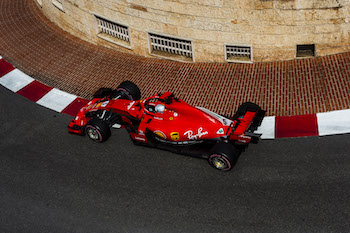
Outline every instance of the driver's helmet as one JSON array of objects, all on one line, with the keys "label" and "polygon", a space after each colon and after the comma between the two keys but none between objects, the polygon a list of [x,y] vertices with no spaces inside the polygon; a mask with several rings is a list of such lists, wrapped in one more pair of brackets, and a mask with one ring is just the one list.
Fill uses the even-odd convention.
[{"label": "driver's helmet", "polygon": [[155,111],[158,113],[164,113],[165,109],[165,106],[161,104],[157,104],[155,108]]}]

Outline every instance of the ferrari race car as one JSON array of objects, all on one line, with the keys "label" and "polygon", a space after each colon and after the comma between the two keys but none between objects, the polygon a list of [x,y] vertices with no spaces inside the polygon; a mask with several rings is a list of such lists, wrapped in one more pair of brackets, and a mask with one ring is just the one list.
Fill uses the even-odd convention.
[{"label": "ferrari race car", "polygon": [[152,96],[140,101],[141,92],[135,84],[129,81],[124,81],[115,90],[108,88],[100,88],[94,95],[92,100],[82,108],[75,118],[68,125],[69,132],[81,135],[86,135],[95,142],[105,142],[111,135],[111,128],[121,127],[127,130],[134,144],[159,148],[182,154],[208,159],[210,165],[217,169],[224,171],[230,170],[236,162],[243,148],[250,143],[258,143],[261,134],[253,133],[261,123],[265,115],[265,111],[255,104],[250,102],[243,103],[233,117],[225,117],[202,107],[194,107],[175,97],[173,93],[168,92]]}]

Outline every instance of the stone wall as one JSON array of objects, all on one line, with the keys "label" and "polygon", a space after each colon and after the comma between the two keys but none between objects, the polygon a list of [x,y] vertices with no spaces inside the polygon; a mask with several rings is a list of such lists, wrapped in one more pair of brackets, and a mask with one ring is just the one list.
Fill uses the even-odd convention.
[{"label": "stone wall", "polygon": [[[259,62],[296,59],[296,46],[302,44],[315,44],[316,55],[321,56],[350,51],[350,0],[65,0],[61,0],[63,11],[57,8],[52,2],[61,2],[58,0],[42,0],[41,10],[49,19],[68,32],[92,43],[112,48],[116,50],[148,57],[153,57],[149,49],[147,33],[152,32],[192,40],[193,46],[193,61],[198,62],[225,62],[224,44],[237,45],[247,45],[252,46],[252,62]],[[97,26],[93,13],[120,24],[128,26],[130,30],[131,44],[130,48],[126,48],[97,37]],[[178,59],[172,56],[168,59]]]}]

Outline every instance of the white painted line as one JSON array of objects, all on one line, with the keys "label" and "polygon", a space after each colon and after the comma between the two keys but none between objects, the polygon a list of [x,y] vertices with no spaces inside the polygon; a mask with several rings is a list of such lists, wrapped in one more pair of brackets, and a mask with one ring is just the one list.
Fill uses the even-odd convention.
[{"label": "white painted line", "polygon": [[69,104],[77,98],[77,96],[64,92],[55,88],[54,88],[39,100],[37,103],[43,106],[58,112],[60,112],[66,108]]},{"label": "white painted line", "polygon": [[261,139],[274,139],[275,137],[275,116],[269,116],[264,118],[262,122],[262,123],[254,133],[258,133],[262,134]]},{"label": "white painted line", "polygon": [[322,113],[318,113],[316,114],[317,118],[319,135],[322,136],[326,135],[339,134],[350,133],[350,109],[346,109],[348,110],[340,110],[329,112]]},{"label": "white painted line", "polygon": [[14,92],[16,92],[29,84],[35,80],[21,71],[17,69],[14,70],[8,73],[0,78],[0,84]]}]

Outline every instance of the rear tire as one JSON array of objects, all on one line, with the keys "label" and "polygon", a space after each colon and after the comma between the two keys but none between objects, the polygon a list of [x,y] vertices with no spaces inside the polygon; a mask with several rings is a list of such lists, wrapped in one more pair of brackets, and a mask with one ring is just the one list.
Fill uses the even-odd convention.
[{"label": "rear tire", "polygon": [[96,142],[103,142],[107,140],[111,135],[111,131],[109,125],[105,122],[101,120],[93,118],[93,119],[90,120],[85,127],[85,132],[88,137],[92,140]]},{"label": "rear tire", "polygon": [[123,81],[118,87],[116,91],[116,95],[121,95],[121,99],[126,99],[134,101],[136,100],[140,100],[141,96],[141,92],[137,85],[130,81]]},{"label": "rear tire", "polygon": [[233,145],[228,143],[220,142],[213,147],[209,156],[208,159],[209,164],[213,167],[221,171],[227,171],[231,170],[236,163],[239,157],[239,150],[236,149]]}]

